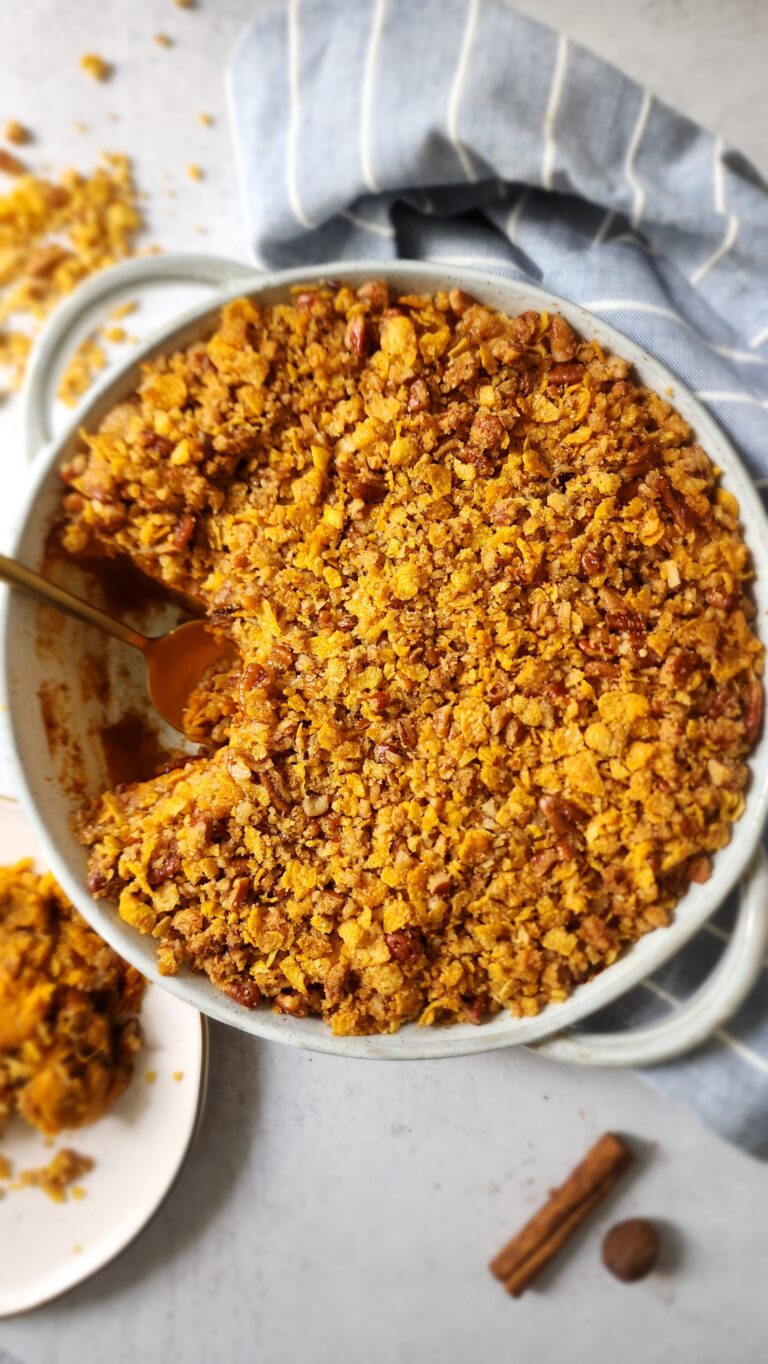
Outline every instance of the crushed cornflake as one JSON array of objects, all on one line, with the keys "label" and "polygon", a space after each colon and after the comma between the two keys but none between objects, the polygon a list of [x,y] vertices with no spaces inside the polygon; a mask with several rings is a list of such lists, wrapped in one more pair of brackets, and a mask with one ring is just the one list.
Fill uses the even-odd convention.
[{"label": "crushed cornflake", "polygon": [[121,155],[107,155],[89,177],[69,169],[56,182],[24,174],[8,194],[0,195],[0,395],[17,387],[22,379],[30,347],[41,322],[63,297],[90,275],[132,254],[142,221],[128,159]]},{"label": "crushed cornflake", "polygon": [[138,302],[131,300],[127,300],[117,305],[110,310],[108,316],[111,321],[119,321],[132,314],[138,309]]},{"label": "crushed cornflake", "polygon": [[16,145],[23,145],[27,143],[31,140],[31,133],[26,127],[16,120],[11,120],[6,123],[4,130],[4,136],[6,140]]},{"label": "crushed cornflake", "polygon": [[213,125],[213,117],[209,114],[205,112],[201,112],[199,115],[199,121],[202,126],[209,127]]},{"label": "crushed cornflake", "polygon": [[102,82],[108,80],[112,74],[113,70],[112,65],[96,54],[90,53],[82,56],[80,60],[81,69],[93,79]]},{"label": "crushed cornflake", "polygon": [[106,366],[106,354],[94,335],[85,338],[78,346],[63,371],[58,388],[58,397],[67,406],[74,406],[91,385],[95,377]]},{"label": "crushed cornflake", "polygon": [[530,1016],[614,962],[626,946],[665,923],[690,883],[701,883],[744,809],[748,757],[762,726],[764,660],[749,589],[753,568],[734,500],[683,418],[658,394],[640,386],[629,365],[546,312],[506,317],[461,292],[395,295],[374,279],[356,289],[310,283],[266,307],[246,298],[227,304],[211,336],[145,365],[139,389],[105,418],[63,470],[63,545],[72,555],[122,555],[233,639],[240,660],[205,677],[190,701],[184,728],[201,749],[174,768],[95,798],[80,817],[92,893],[115,903],[123,921],[156,940],[160,971],[200,970],[244,1008],[268,1001],[288,1015],[320,1014],[338,1034],[395,1031],[404,1021],[476,1023],[502,1009]]},{"label": "crushed cornflake", "polygon": [[169,48],[173,46],[173,39],[165,33],[160,32],[155,35],[154,39],[155,43],[165,48]]},{"label": "crushed cornflake", "polygon": [[27,171],[27,167],[23,161],[5,148],[0,148],[0,171],[7,175],[16,177],[24,175]]},{"label": "crushed cornflake", "polygon": [[67,1198],[67,1190],[71,1187],[71,1196],[77,1199],[84,1198],[86,1190],[74,1183],[95,1167],[93,1159],[70,1148],[62,1148],[45,1167],[22,1170],[16,1188],[31,1187],[38,1187],[52,1200],[59,1203],[65,1202]]},{"label": "crushed cornflake", "polygon": [[200,181],[204,178],[204,174],[199,165],[193,163],[187,166],[187,173],[189,178],[196,181]]}]

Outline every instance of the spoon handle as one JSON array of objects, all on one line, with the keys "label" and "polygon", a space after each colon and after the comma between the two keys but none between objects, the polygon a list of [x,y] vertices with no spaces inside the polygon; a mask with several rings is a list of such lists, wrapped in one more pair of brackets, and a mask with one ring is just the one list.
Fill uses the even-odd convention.
[{"label": "spoon handle", "polygon": [[106,633],[144,652],[149,642],[145,636],[10,558],[0,555],[0,579],[87,624],[92,625]]}]

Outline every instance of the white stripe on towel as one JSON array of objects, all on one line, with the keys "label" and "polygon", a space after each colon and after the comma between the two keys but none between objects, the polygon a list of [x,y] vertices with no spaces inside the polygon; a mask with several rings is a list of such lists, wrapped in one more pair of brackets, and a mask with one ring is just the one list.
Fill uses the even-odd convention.
[{"label": "white stripe on towel", "polygon": [[675,311],[665,306],[634,299],[598,299],[580,302],[580,306],[586,310],[600,314],[603,311],[616,311],[637,312],[662,317],[671,320],[693,336],[709,350],[721,354],[728,354],[727,349],[715,346]]},{"label": "white stripe on towel", "polygon": [[[720,1028],[715,1030],[712,1035],[754,1068],[768,1073],[768,1060],[753,1049],[724,1029]],[[643,987],[671,1005],[679,1005],[685,1002],[654,982],[646,980],[641,983]]]},{"label": "white stripe on towel", "polygon": [[363,178],[370,193],[378,193],[380,188],[373,169],[371,151],[371,115],[377,55],[387,7],[387,0],[376,0],[375,8],[366,57],[363,80],[361,123],[361,157]]},{"label": "white stripe on towel", "polygon": [[712,348],[715,352],[735,361],[740,363],[764,366],[768,366],[768,361],[763,357],[754,354],[748,351],[743,351],[727,346],[714,346],[713,344]]},{"label": "white stripe on towel", "polygon": [[[708,922],[701,926],[704,930],[721,941],[727,944],[731,939],[731,934],[717,925]],[[763,968],[768,968],[768,955],[763,960],[762,964]],[[761,480],[766,483],[768,480]]]},{"label": "white stripe on towel", "polygon": [[633,225],[637,226],[641,220],[645,203],[645,191],[635,172],[634,165],[636,155],[647,123],[652,101],[652,95],[647,89],[644,93],[640,111],[626,154],[624,166],[625,176],[633,192],[633,209],[631,219]]},{"label": "white stripe on towel", "polygon": [[[512,267],[507,260],[499,256],[483,255],[436,255],[430,254],[424,258],[430,263],[442,264],[454,267],[462,267],[481,270],[490,267],[501,269],[508,273]],[[521,271],[515,278],[528,278]]]},{"label": "white stripe on towel", "polygon": [[[705,277],[722,259],[735,242],[739,228],[739,218],[732,213],[728,218],[725,234],[721,243],[704,263],[694,271],[690,277],[690,284],[697,286]],[[722,137],[715,141],[714,156],[714,191],[715,211],[723,216],[727,214],[723,160],[724,146]]]},{"label": "white stripe on towel", "polygon": [[351,222],[352,224],[373,234],[390,238],[395,237],[394,228],[390,225],[376,223],[362,217],[348,210],[343,210],[340,216]]},{"label": "white stripe on towel", "polygon": [[477,175],[470,158],[460,139],[458,131],[458,120],[462,90],[474,38],[479,10],[479,0],[468,0],[467,18],[463,35],[458,61],[449,99],[447,119],[448,134],[466,177],[469,182],[476,182]]},{"label": "white stripe on towel", "polygon": [[562,32],[559,36],[555,67],[546,111],[543,119],[544,145],[541,176],[543,188],[548,189],[552,187],[556,148],[554,130],[560,101],[565,80],[568,58],[568,40]]},{"label": "white stripe on towel", "polygon": [[605,239],[609,230],[613,223],[615,216],[614,210],[608,210],[603,219],[600,227],[593,240],[592,247],[600,246]]},{"label": "white stripe on towel", "polygon": [[290,114],[286,150],[286,177],[289,200],[291,209],[299,223],[307,229],[312,229],[313,225],[304,212],[299,197],[296,179],[296,154],[300,108],[299,39],[300,20],[299,15],[299,0],[289,0],[287,15],[288,21],[288,49],[290,104]]},{"label": "white stripe on towel", "polygon": [[731,403],[751,405],[760,407],[768,410],[768,400],[760,399],[750,394],[732,391],[698,391],[694,394],[700,401],[712,403]]},{"label": "white stripe on towel", "polygon": [[768,338],[768,326],[766,326],[757,333],[749,343],[750,348],[756,348],[763,344]]},{"label": "white stripe on towel", "polygon": [[518,198],[507,219],[506,230],[510,243],[514,244],[516,234],[520,220],[529,200],[530,195],[530,191],[524,191]]}]

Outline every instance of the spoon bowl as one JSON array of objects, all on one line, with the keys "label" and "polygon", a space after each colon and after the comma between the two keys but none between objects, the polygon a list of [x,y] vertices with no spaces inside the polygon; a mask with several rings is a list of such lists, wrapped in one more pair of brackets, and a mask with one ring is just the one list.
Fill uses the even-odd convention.
[{"label": "spoon bowl", "polygon": [[158,637],[148,638],[143,652],[146,661],[148,689],[152,702],[162,717],[174,728],[183,732],[183,716],[190,695],[207,669],[214,664],[234,660],[236,652],[230,643],[216,638],[206,620],[191,620]]},{"label": "spoon bowl", "polygon": [[10,558],[0,555],[0,580],[87,624],[91,625],[143,653],[146,663],[149,695],[157,711],[172,728],[184,733],[183,718],[189,697],[206,670],[217,662],[232,662],[237,654],[231,642],[216,636],[207,620],[190,620],[158,637],[148,637]]}]

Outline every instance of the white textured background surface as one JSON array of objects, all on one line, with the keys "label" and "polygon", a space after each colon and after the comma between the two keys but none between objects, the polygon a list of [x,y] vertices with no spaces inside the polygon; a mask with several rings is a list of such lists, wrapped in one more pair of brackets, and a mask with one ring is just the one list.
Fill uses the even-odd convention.
[{"label": "white textured background surface", "polygon": [[[214,1028],[211,1089],[203,1128],[184,1175],[154,1223],[120,1261],[67,1298],[24,1319],[0,1323],[0,1364],[138,1364],[251,1364],[332,1364],[467,1364],[491,1358],[567,1364],[753,1364],[765,1357],[768,1311],[762,1279],[768,1256],[768,1170],[723,1145],[680,1110],[657,1099],[633,1076],[608,1073],[573,1074],[529,1055],[501,1054],[452,1062],[386,1066],[296,1054]],[[134,155],[154,240],[167,249],[206,249],[243,258],[245,245],[225,119],[223,73],[229,45],[253,7],[249,0],[201,0],[197,10],[179,10],[168,0],[4,0],[0,5],[0,125],[11,116],[30,124],[39,137],[29,157],[38,166],[89,165],[101,147]],[[768,106],[765,95],[768,7],[763,0],[527,0],[518,7],[565,29],[744,150],[768,173]],[[641,1168],[541,1283],[520,1302],[509,1301],[484,1268],[487,1260],[607,1126],[647,1143]],[[599,1236],[615,1216],[655,1216],[667,1222],[667,1263],[659,1274],[632,1288],[615,1283],[599,1265]],[[0,415],[4,468],[20,479],[17,423],[13,406]],[[82,52],[94,50],[115,63],[115,77],[106,87],[92,83],[77,68]],[[206,171],[201,184],[189,181],[184,168],[193,160]],[[151,41],[159,30],[176,39],[168,51]],[[213,129],[199,126],[202,109],[215,116]]]}]

